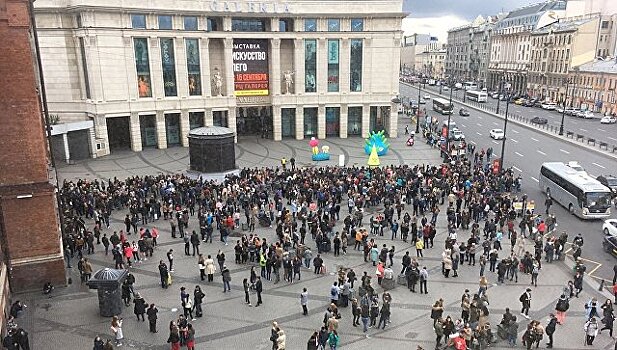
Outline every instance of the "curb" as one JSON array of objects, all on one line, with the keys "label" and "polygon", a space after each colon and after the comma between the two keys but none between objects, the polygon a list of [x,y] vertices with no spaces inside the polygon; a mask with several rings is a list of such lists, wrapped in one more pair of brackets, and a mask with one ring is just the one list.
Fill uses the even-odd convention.
[{"label": "curb", "polygon": [[[608,153],[601,150],[582,143],[577,142],[576,140],[561,136],[536,128],[532,125],[524,123],[512,118],[508,118],[508,122],[511,122],[517,125],[543,134],[550,137],[561,141],[565,141],[573,145],[579,146],[603,156],[612,160],[617,160],[617,154]],[[501,120],[505,120],[505,116],[477,107],[477,106],[462,102],[461,100],[456,100],[456,102],[467,107],[487,114],[497,118]],[[405,85],[409,87],[417,89],[417,87],[410,84],[409,83],[399,82],[400,84]],[[429,90],[423,90],[428,93],[435,96],[443,96]],[[453,97],[453,101],[455,100]]]}]

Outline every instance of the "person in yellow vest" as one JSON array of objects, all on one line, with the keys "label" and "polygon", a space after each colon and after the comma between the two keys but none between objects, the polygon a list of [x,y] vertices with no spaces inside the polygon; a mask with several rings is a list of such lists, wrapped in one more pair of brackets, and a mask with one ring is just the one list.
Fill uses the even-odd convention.
[{"label": "person in yellow vest", "polygon": [[285,157],[284,156],[281,160],[281,163],[283,170],[286,170],[286,163],[287,161]]}]

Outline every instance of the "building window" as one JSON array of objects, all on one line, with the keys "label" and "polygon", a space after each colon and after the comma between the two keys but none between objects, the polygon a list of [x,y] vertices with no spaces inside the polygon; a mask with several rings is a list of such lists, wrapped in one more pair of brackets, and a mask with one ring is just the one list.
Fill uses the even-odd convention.
[{"label": "building window", "polygon": [[189,128],[190,130],[204,126],[204,117],[205,113],[203,112],[189,112]]},{"label": "building window", "polygon": [[328,92],[339,92],[339,39],[332,39],[328,41]]},{"label": "building window", "polygon": [[145,29],[146,27],[146,16],[143,14],[132,14],[131,17],[132,28],[137,29]]},{"label": "building window", "polygon": [[279,31],[282,32],[292,32],[294,31],[293,24],[293,20],[288,18],[284,18],[279,20]]},{"label": "building window", "polygon": [[134,44],[135,62],[137,75],[138,85],[138,91],[139,97],[152,97],[151,85],[151,81],[149,64],[148,38],[134,38]]},{"label": "building window", "polygon": [[363,52],[363,39],[351,39],[350,66],[350,91],[355,92],[362,91],[362,74]]},{"label": "building window", "polygon": [[307,32],[313,32],[317,31],[317,20],[314,18],[308,18],[304,19],[304,30]]},{"label": "building window", "polygon": [[337,32],[335,31],[340,31],[340,19],[333,19],[331,18],[327,20],[328,24],[328,31],[332,31]]},{"label": "building window", "polygon": [[283,138],[295,137],[296,131],[296,123],[295,119],[296,117],[295,112],[296,114],[296,108],[281,108],[281,133]]},{"label": "building window", "polygon": [[158,21],[159,29],[164,30],[171,30],[173,26],[172,23],[172,16],[168,15],[159,15],[158,17]]},{"label": "building window", "polygon": [[317,79],[317,66],[316,62],[317,56],[317,43],[316,39],[305,39],[305,92],[316,92],[317,84],[316,85]]},{"label": "building window", "polygon": [[261,19],[239,18],[233,18],[232,21],[232,31],[249,32],[265,32],[265,21]]},{"label": "building window", "polygon": [[185,16],[184,19],[184,29],[186,30],[193,31],[197,31],[198,29],[198,18],[194,16]]},{"label": "building window", "polygon": [[170,38],[160,38],[161,57],[163,77],[163,81],[165,96],[177,96],[176,72],[175,69],[174,40]]},{"label": "building window", "polygon": [[340,132],[340,107],[326,107],[326,136],[339,136]]},{"label": "building window", "polygon": [[84,77],[85,93],[86,98],[89,99],[91,98],[91,93],[89,83],[89,78],[88,69],[85,50],[84,39],[83,37],[79,37],[79,41],[81,60],[82,69],[82,73]]},{"label": "building window", "polygon": [[364,27],[363,29],[364,20],[361,18],[353,18],[355,19],[351,19],[351,31],[363,31]]},{"label": "building window", "polygon": [[609,22],[607,21],[602,21],[601,24],[601,28],[604,29],[608,29],[609,27]]},{"label": "building window", "polygon": [[201,87],[200,60],[199,39],[186,39],[187,70],[188,72],[188,80],[189,96],[196,96],[201,95],[202,91]]},{"label": "building window", "polygon": [[304,135],[309,137],[313,136],[317,136],[318,120],[318,108],[314,107],[315,108],[304,108]]},{"label": "building window", "polygon": [[217,18],[208,18],[207,21],[207,31],[219,31],[219,22]]},{"label": "building window", "polygon": [[348,107],[348,119],[347,132],[348,136],[357,136],[361,135],[362,129],[362,107]]}]

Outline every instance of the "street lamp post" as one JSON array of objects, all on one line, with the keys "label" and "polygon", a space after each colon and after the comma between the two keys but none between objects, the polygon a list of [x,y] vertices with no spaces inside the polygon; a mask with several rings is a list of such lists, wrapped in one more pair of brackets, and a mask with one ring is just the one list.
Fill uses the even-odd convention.
[{"label": "street lamp post", "polygon": [[418,97],[416,115],[416,132],[415,130],[416,135],[419,134],[420,130],[420,107],[421,89],[421,85],[419,81],[418,83]]},{"label": "street lamp post", "polygon": [[449,106],[450,110],[448,115],[448,119],[446,129],[446,146],[444,160],[448,158],[450,153],[450,147],[449,149],[450,140],[450,136],[449,132],[451,116],[453,112],[452,99],[452,93],[453,87],[451,81],[449,83],[450,92],[449,101]]},{"label": "street lamp post", "polygon": [[568,96],[568,90],[570,82],[569,79],[566,83],[566,88],[565,95],[562,107],[562,116],[559,131],[559,135],[563,135],[564,131],[564,125],[565,115],[566,103]]},{"label": "street lamp post", "polygon": [[507,136],[506,131],[507,133],[508,116],[509,100],[509,96],[506,96],[506,107],[505,111],[504,130],[504,137],[502,141],[501,155],[500,159],[499,170],[503,170],[504,159],[505,153],[505,148]]},{"label": "street lamp post", "polygon": [[503,79],[502,79],[499,85],[498,92],[498,98],[496,110],[496,114],[499,114],[499,112],[501,96],[503,92]]}]

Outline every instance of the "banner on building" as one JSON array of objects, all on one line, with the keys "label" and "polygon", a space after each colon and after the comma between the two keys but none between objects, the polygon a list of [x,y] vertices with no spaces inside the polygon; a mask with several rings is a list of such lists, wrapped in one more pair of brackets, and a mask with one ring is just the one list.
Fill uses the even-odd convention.
[{"label": "banner on building", "polygon": [[233,58],[234,84],[234,90],[235,96],[265,96],[269,95],[269,75],[268,52],[268,41],[260,39],[234,39],[233,50],[232,54]]}]

